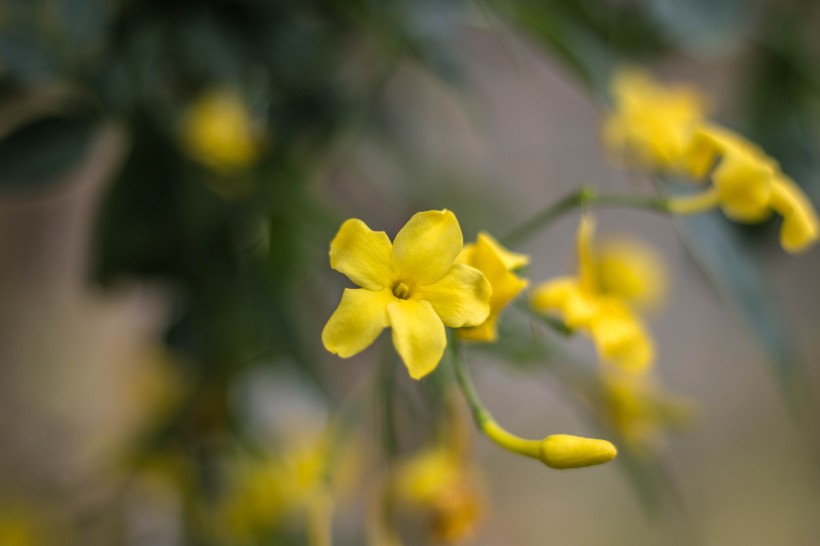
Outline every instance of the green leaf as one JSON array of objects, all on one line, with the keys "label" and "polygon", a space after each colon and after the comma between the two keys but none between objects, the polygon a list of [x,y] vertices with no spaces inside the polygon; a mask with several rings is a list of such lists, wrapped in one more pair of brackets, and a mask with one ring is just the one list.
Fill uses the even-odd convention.
[{"label": "green leaf", "polygon": [[60,175],[75,164],[85,155],[97,124],[93,119],[84,117],[49,117],[37,120],[18,129],[0,141],[0,191],[13,192],[40,190],[61,179]]}]

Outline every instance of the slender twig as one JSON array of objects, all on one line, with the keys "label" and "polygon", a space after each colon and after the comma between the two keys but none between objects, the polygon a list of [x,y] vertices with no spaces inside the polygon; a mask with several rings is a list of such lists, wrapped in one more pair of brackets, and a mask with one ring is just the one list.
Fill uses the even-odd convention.
[{"label": "slender twig", "polygon": [[456,378],[459,385],[471,410],[473,418],[477,427],[481,430],[486,421],[492,419],[489,413],[483,405],[472,381],[463,365],[460,354],[460,344],[457,338],[454,337],[450,342],[453,366]]},{"label": "slender twig", "polygon": [[594,189],[582,187],[540,211],[507,234],[501,241],[505,246],[515,246],[542,230],[568,212],[585,207],[610,207],[635,208],[662,213],[670,213],[669,200],[665,197],[623,194],[600,194]]},{"label": "slender twig", "polygon": [[383,419],[384,445],[385,451],[388,461],[396,456],[399,450],[395,419],[395,400],[396,392],[395,363],[391,351],[386,350],[383,358],[379,383],[380,387],[380,401]]},{"label": "slender twig", "polygon": [[541,459],[541,451],[539,442],[518,437],[500,426],[482,403],[471,379],[460,357],[460,344],[454,335],[451,345],[452,361],[457,381],[470,407],[476,426],[487,438],[506,450],[517,454],[536,459]]}]

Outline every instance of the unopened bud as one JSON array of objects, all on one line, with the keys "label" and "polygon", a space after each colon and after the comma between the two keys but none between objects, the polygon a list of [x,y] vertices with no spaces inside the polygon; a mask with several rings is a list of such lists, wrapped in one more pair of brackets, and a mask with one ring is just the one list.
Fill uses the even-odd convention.
[{"label": "unopened bud", "polygon": [[541,443],[541,453],[540,460],[550,467],[558,469],[564,469],[591,466],[605,463],[613,459],[617,454],[617,450],[613,444],[608,441],[561,434],[556,434],[545,438]]}]

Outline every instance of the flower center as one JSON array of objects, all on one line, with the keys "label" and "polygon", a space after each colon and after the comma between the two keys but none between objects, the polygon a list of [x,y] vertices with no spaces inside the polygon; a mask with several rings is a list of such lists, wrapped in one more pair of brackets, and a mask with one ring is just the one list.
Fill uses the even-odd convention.
[{"label": "flower center", "polygon": [[394,285],[393,290],[393,295],[400,299],[405,300],[409,297],[410,293],[410,287],[406,284],[400,281]]}]

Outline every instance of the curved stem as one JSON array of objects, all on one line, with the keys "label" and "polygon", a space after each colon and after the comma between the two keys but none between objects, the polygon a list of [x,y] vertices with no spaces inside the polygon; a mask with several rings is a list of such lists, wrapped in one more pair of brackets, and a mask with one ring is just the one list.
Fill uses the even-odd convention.
[{"label": "curved stem", "polygon": [[662,213],[671,213],[669,199],[664,197],[622,194],[600,194],[594,189],[583,187],[573,192],[542,210],[513,230],[501,239],[502,244],[509,246],[517,245],[546,227],[568,212],[584,207],[613,207],[636,208]]},{"label": "curved stem", "polygon": [[538,441],[521,438],[511,433],[499,425],[482,403],[471,379],[460,357],[460,342],[454,338],[451,344],[453,366],[457,381],[470,407],[476,426],[482,433],[499,446],[509,451],[532,458],[541,460],[541,443]]}]

